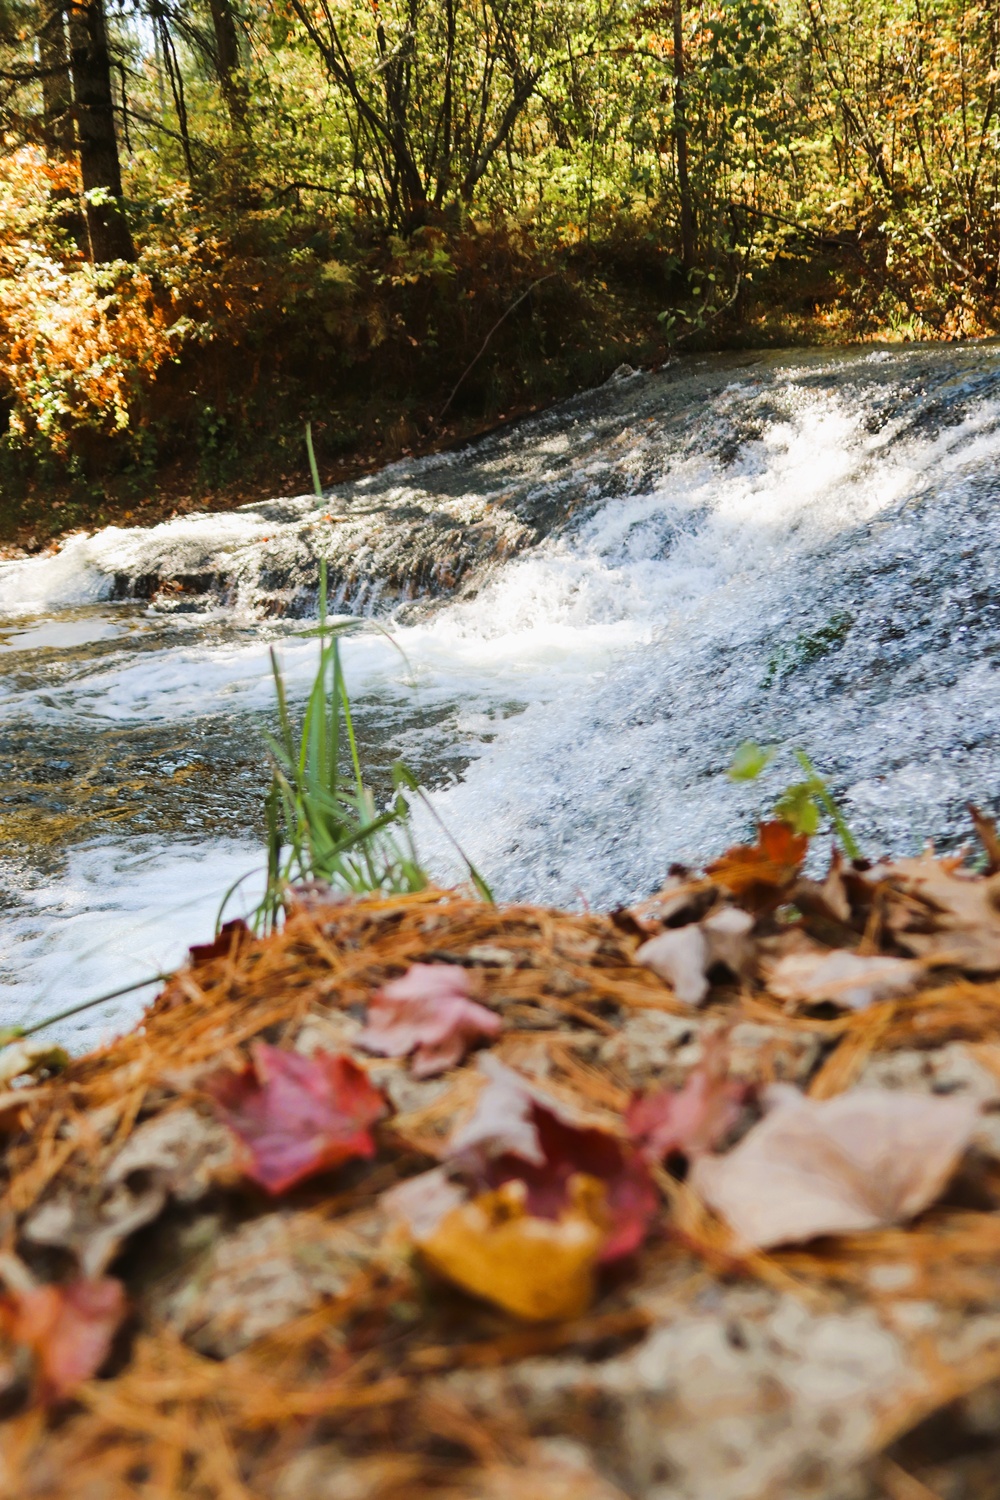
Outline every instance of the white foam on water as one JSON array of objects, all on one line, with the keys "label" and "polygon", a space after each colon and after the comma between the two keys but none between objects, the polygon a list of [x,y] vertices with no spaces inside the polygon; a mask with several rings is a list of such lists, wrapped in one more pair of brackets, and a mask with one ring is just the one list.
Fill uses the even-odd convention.
[{"label": "white foam on water", "polygon": [[93,534],[72,534],[53,554],[0,562],[0,616],[37,613],[47,609],[98,602],[111,596],[116,573],[127,573],[160,550],[224,557],[227,550],[242,547],[268,534],[269,524],[255,512],[205,513],[176,518],[149,528],[107,527]]},{"label": "white foam on water", "polygon": [[[668,454],[648,490],[605,500],[572,528],[496,569],[476,596],[441,606],[416,624],[389,623],[397,646],[370,628],[344,642],[349,687],[383,701],[459,705],[450,725],[471,736],[473,761],[459,783],[435,794],[435,804],[464,847],[504,896],[608,905],[656,885],[671,858],[698,858],[739,833],[796,768],[780,761],[761,785],[735,785],[723,774],[733,749],[747,735],[804,746],[831,775],[845,765],[847,805],[877,831],[894,815],[910,838],[933,811],[983,782],[1000,728],[1000,704],[991,667],[962,646],[963,622],[949,636],[946,591],[967,588],[955,527],[978,528],[970,555],[992,548],[995,504],[973,517],[973,482],[1000,469],[997,398],[968,403],[958,424],[901,436],[891,423],[871,431],[871,403],[859,389],[775,384],[775,411],[728,461]],[[223,844],[138,852],[105,844],[71,852],[66,878],[29,895],[7,938],[6,964],[17,976],[0,1018],[34,1010],[62,983],[74,995],[112,987],[119,972],[134,973],[133,923],[147,920],[156,964],[176,961],[187,942],[210,931],[212,902],[252,853]],[[264,632],[257,639],[182,639],[140,654],[113,650],[60,684],[6,683],[7,711],[32,709],[41,724],[63,714],[98,724],[187,719],[208,712],[270,708],[273,690]],[[11,592],[77,603],[101,572],[149,535],[105,534],[0,575],[0,609]],[[927,572],[928,656],[894,654],[891,632],[882,640],[879,609],[898,614]],[[856,620],[847,642],[817,665],[785,673],[782,654],[846,610]],[[317,643],[270,625],[292,693],[302,693],[312,678]],[[460,876],[452,850],[429,818],[417,810],[419,845],[435,876]],[[187,539],[231,535],[242,545],[259,520],[242,516],[185,521]],[[736,381],[705,412],[752,402],[760,387]],[[170,917],[171,892],[190,890],[204,904]],[[934,570],[947,564],[949,581],[934,595]],[[926,490],[934,502],[925,512],[907,507]],[[511,702],[527,707],[504,719]]]},{"label": "white foam on water", "polygon": [[[844,789],[850,806],[884,835],[919,847],[928,834],[928,819],[988,777],[999,791],[996,756],[939,747],[972,723],[979,741],[1000,734],[1000,699],[992,666],[960,661],[941,683],[925,684],[901,671],[889,701],[867,688],[863,660],[852,690],[824,702],[827,687],[815,671],[804,685],[762,693],[776,639],[795,639],[797,623],[825,598],[828,617],[837,618],[839,588],[847,572],[837,539],[857,533],[875,568],[927,553],[931,570],[956,517],[930,536],[906,518],[904,502],[933,484],[937,501],[964,507],[970,477],[997,472],[1000,449],[995,399],[931,440],[914,438],[886,452],[889,433],[869,434],[862,409],[851,412],[826,396],[801,398],[797,424],[775,424],[744,457],[737,472],[676,477],[659,493],[599,512],[583,537],[605,555],[630,548],[638,558],[629,582],[641,602],[648,637],[640,649],[625,651],[582,694],[577,683],[505,721],[459,783],[434,796],[437,810],[504,897],[603,906],[643,894],[659,885],[670,862],[704,858],[707,838],[717,846],[741,836],[782,785],[801,774],[788,753],[760,786],[733,784],[723,772],[738,742],[753,735],[806,748],[825,769],[850,755],[856,778]],[[463,873],[434,823],[418,808],[419,841],[443,880]],[[701,523],[681,528],[668,551],[655,554],[657,528],[685,501]],[[938,638],[932,648],[942,656],[950,642]],[[853,659],[874,646],[852,645]]]},{"label": "white foam on water", "polygon": [[[797,421],[775,423],[726,471],[700,460],[683,462],[651,493],[608,502],[584,525],[503,566],[473,600],[443,607],[426,623],[393,629],[394,645],[376,633],[350,638],[343,649],[351,691],[403,691],[414,684],[429,703],[461,695],[494,702],[515,695],[529,701],[547,701],[563,680],[585,679],[622,651],[650,642],[679,612],[714,607],[720,577],[770,568],[786,551],[796,555],[891,502],[914,481],[906,464],[886,463],[860,481],[855,470],[885,442],[862,433],[863,412],[849,410],[835,395],[793,392]],[[114,720],[180,718],[222,707],[264,709],[271,703],[272,685],[267,643],[181,644],[133,658],[112,656],[94,670],[76,675],[64,694],[47,687],[45,709]],[[285,637],[279,647],[283,671],[292,690],[306,687],[315,665],[315,643]],[[127,548],[118,531],[91,539],[100,556]],[[191,521],[167,523],[151,532],[190,532]],[[59,557],[21,565],[55,569]],[[246,517],[227,518],[242,537]],[[738,402],[741,388],[733,386],[727,397]]]},{"label": "white foam on water", "polygon": [[[17,909],[5,915],[0,942],[0,1026],[25,1025],[97,995],[132,984],[148,975],[170,971],[183,962],[190,942],[210,939],[221,900],[231,883],[250,873],[226,912],[229,917],[248,913],[263,887],[259,848],[230,841],[202,844],[139,848],[103,843],[71,850],[65,875],[25,892]],[[155,984],[61,1023],[50,1033],[75,1051],[98,1045],[131,1026],[158,988]]]}]

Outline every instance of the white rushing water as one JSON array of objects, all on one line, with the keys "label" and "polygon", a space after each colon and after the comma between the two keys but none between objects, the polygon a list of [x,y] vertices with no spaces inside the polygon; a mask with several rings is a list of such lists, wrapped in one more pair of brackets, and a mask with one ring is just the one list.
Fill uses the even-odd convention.
[{"label": "white rushing water", "polygon": [[[495,534],[517,537],[518,554],[468,577],[456,597],[420,605],[398,590],[382,613],[393,640],[370,628],[349,639],[344,653],[364,735],[388,757],[402,752],[435,784],[438,811],[503,896],[605,906],[654,889],[672,860],[698,861],[744,833],[771,796],[796,774],[791,747],[802,746],[827,775],[871,851],[957,835],[965,797],[992,803],[1000,790],[1000,711],[994,670],[1000,643],[1000,353],[986,348],[696,361],[620,382],[464,454],[424,461],[343,492],[335,503],[361,528],[368,572],[340,590],[346,600],[387,598],[382,583],[396,577],[395,518],[422,504],[454,546],[516,493]],[[271,705],[268,647],[276,642],[294,690],[309,682],[317,648],[290,622],[259,619],[278,586],[290,600],[309,578],[302,538],[318,508],[303,501],[72,540],[55,556],[0,566],[0,707],[10,731],[11,803],[24,847],[10,847],[0,1024],[33,1016],[181,959],[185,943],[208,934],[221,891],[256,860],[251,829],[261,755],[255,722]],[[105,766],[129,766],[63,856],[31,853],[32,807],[46,828],[59,798],[55,766],[74,789],[111,775],[81,768],[99,743]],[[114,603],[137,577],[162,579],[173,557],[176,575],[211,580],[191,613],[170,612],[169,592],[148,603]],[[737,785],[724,775],[735,747],[748,736],[785,747],[761,784]],[[452,852],[428,818],[417,816],[420,849],[436,876],[457,877]],[[76,1046],[122,1024],[137,1008],[128,1002],[67,1032]],[[557,497],[548,537],[524,539],[524,515]],[[199,798],[218,796],[196,829]]]}]

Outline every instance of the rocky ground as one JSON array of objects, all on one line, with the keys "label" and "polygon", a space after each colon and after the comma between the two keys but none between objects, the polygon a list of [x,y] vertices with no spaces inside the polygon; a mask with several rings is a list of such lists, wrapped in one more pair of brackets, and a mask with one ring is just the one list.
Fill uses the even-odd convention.
[{"label": "rocky ground", "polygon": [[1000,849],[982,817],[979,868],[928,856],[874,867],[835,858],[822,883],[801,875],[807,839],[778,821],[698,875],[678,871],[649,903],[605,917],[490,905],[453,891],[338,903],[327,891],[298,892],[282,932],[259,940],[237,926],[192,954],[133,1034],[70,1063],[33,1040],[12,1038],[0,1052],[3,1197],[0,1201],[0,1493],[9,1497],[397,1500],[414,1495],[552,1500],[982,1500],[1000,1491]]}]

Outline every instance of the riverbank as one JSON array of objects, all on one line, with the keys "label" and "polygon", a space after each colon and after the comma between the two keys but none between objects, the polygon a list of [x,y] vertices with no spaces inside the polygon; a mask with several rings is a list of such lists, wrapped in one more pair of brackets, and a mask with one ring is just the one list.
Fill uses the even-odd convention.
[{"label": "riverbank", "polygon": [[231,249],[223,273],[208,273],[197,248],[171,270],[167,295],[157,254],[136,268],[117,268],[112,287],[87,268],[66,267],[57,281],[34,287],[30,308],[8,316],[10,359],[0,363],[0,547],[4,556],[41,553],[69,533],[111,525],[146,526],[202,510],[219,511],[314,489],[304,434],[309,422],[322,484],[344,484],[399,460],[446,450],[602,383],[622,364],[652,369],[682,353],[826,346],[910,336],[861,305],[857,269],[846,252],[804,256],[772,266],[756,281],[691,289],[656,232],[627,223],[592,244],[546,246],[499,226],[453,237],[429,233],[408,247],[352,247],[345,261],[302,251],[291,265],[289,246]]},{"label": "riverbank", "polygon": [[999,851],[992,826],[980,818],[986,874],[928,856],[871,869],[835,861],[821,882],[800,875],[806,840],[778,823],[696,875],[675,875],[652,900],[609,917],[484,903],[452,891],[332,904],[306,892],[280,934],[259,941],[237,927],[192,954],[133,1034],[0,1097],[5,1225],[0,1489],[12,1496],[231,1496],[501,1497],[718,1500],[931,1494],[983,1500],[997,1463],[997,1247],[1000,1242],[1000,929],[991,900]]}]

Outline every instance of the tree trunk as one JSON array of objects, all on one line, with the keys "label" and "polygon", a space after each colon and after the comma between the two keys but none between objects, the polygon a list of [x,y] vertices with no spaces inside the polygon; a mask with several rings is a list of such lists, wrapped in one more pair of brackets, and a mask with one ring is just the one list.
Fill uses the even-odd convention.
[{"label": "tree trunk", "polygon": [[684,52],[683,45],[683,21],[682,0],[673,0],[673,37],[674,91],[673,106],[678,185],[680,200],[681,265],[687,270],[693,266],[695,255],[695,221],[689,174]]},{"label": "tree trunk", "polygon": [[121,173],[114,113],[110,59],[102,0],[73,0],[70,12],[70,42],[81,175],[92,261],[97,264],[118,260],[135,261],[135,249],[124,210]]},{"label": "tree trunk", "polygon": [[217,74],[221,90],[234,128],[243,131],[247,130],[247,90],[240,71],[239,45],[237,28],[231,0],[209,0],[214,33]]},{"label": "tree trunk", "polygon": [[65,13],[61,3],[57,3],[51,9],[43,10],[38,35],[39,63],[42,74],[41,78],[46,147],[50,156],[64,160],[72,154],[74,146],[70,65],[66,34]]}]

